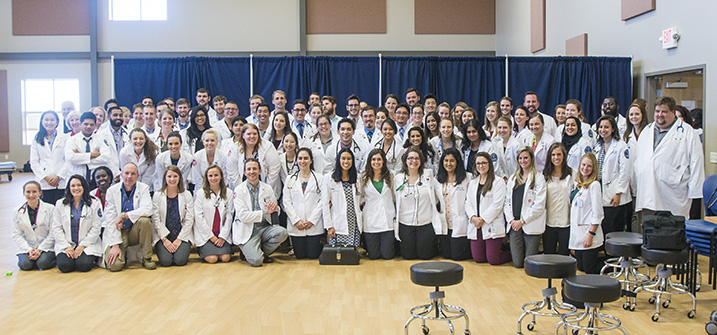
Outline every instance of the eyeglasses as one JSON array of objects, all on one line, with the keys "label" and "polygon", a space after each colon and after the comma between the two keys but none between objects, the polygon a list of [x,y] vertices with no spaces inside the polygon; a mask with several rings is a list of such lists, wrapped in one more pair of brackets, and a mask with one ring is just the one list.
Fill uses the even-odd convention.
[{"label": "eyeglasses", "polygon": [[407,157],[406,160],[409,161],[420,161],[420,157]]},{"label": "eyeglasses", "polygon": [[481,166],[488,165],[488,162],[476,162],[477,167],[478,166]]}]

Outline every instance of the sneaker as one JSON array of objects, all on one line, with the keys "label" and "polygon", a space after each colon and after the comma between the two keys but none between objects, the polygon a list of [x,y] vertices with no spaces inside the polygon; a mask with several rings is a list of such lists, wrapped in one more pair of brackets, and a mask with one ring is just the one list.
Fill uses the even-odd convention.
[{"label": "sneaker", "polygon": [[264,257],[263,263],[270,264],[268,263],[273,263],[274,261],[271,257],[267,256],[264,256]]},{"label": "sneaker", "polygon": [[148,270],[155,270],[157,267],[155,261],[154,263],[151,259],[149,260],[143,260],[142,263],[143,267]]}]

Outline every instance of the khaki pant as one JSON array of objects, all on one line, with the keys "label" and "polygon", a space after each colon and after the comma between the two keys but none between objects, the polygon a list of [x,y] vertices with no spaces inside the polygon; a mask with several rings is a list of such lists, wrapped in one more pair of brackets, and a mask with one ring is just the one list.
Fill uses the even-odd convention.
[{"label": "khaki pant", "polygon": [[[106,267],[112,272],[121,271],[126,263],[127,251],[127,246],[140,245],[141,247],[143,260],[149,260],[152,258],[153,250],[152,248],[153,228],[151,221],[149,217],[142,217],[134,223],[130,229],[123,230],[121,231],[122,243],[119,245],[121,252],[120,256],[115,261],[112,265],[106,263]],[[105,260],[106,260],[112,247],[110,245],[105,251]]]}]

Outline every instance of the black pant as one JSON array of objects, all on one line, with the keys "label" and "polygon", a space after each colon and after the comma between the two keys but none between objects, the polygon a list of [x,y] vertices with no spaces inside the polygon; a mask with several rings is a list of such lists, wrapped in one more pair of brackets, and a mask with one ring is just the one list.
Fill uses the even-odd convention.
[{"label": "black pant", "polygon": [[73,259],[69,257],[63,252],[57,253],[57,266],[59,270],[63,273],[74,272],[72,271],[86,272],[90,271],[95,265],[97,260],[97,256],[89,256],[83,251],[81,255],[77,259]]},{"label": "black pant", "polygon": [[569,255],[569,250],[568,246],[570,234],[570,227],[560,228],[546,226],[546,230],[543,234],[543,246],[545,254],[552,254]]},{"label": "black pant", "polygon": [[385,231],[387,232],[369,233],[364,232],[363,235],[365,240],[366,250],[370,259],[372,260],[381,258],[386,259],[393,259],[395,256],[395,242],[394,231]]},{"label": "black pant", "polygon": [[628,203],[617,207],[603,207],[604,214],[604,218],[601,225],[604,233],[606,235],[611,232],[620,232],[625,231],[626,227],[631,224],[631,213],[632,203]]},{"label": "black pant", "polygon": [[587,274],[599,274],[601,268],[601,264],[598,258],[598,252],[599,248],[592,248],[594,249],[582,250],[575,250],[575,257],[577,261],[577,269],[586,273]]},{"label": "black pant", "polygon": [[420,259],[427,260],[436,256],[436,236],[432,224],[429,224],[421,226],[410,226],[399,223],[399,237],[401,241],[401,254],[404,259]]},{"label": "black pant", "polygon": [[65,190],[63,189],[52,189],[50,190],[43,190],[41,198],[41,200],[50,204],[55,205],[56,201],[63,197],[64,195]]},{"label": "black pant", "polygon": [[322,242],[321,244],[322,235],[316,235],[312,236],[291,236],[291,242],[293,246],[294,254],[297,259],[318,259],[322,251],[323,247]]},{"label": "black pant", "polygon": [[451,241],[452,229],[448,229],[448,231],[446,235],[439,235],[437,236],[438,242],[438,247],[439,253],[443,258],[447,259],[451,259]]},{"label": "black pant", "polygon": [[470,247],[470,241],[465,237],[450,237],[450,243],[451,259],[455,261],[467,260],[472,258]]}]

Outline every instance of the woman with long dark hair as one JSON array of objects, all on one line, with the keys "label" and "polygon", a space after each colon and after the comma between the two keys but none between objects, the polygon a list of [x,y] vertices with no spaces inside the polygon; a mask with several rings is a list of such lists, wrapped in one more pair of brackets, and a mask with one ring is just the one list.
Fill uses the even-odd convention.
[{"label": "woman with long dark hair", "polygon": [[234,207],[232,199],[232,191],[228,189],[222,168],[216,165],[210,165],[206,170],[202,187],[196,191],[196,198],[194,204],[194,214],[193,237],[192,241],[197,247],[199,255],[206,263],[230,262],[232,252],[231,248],[232,226],[234,215]]},{"label": "woman with long dark hair", "polygon": [[88,182],[80,175],[74,175],[69,178],[65,191],[64,197],[57,201],[53,214],[52,230],[55,238],[55,251],[57,258],[57,268],[64,273],[76,271],[85,272],[89,271],[95,266],[98,258],[102,256],[100,235],[101,227],[101,204],[91,196]]},{"label": "woman with long dark hair", "polygon": [[145,183],[150,187],[151,192],[154,188],[156,163],[155,163],[158,152],[157,146],[148,137],[144,130],[135,127],[129,134],[131,145],[125,145],[119,153],[119,162],[121,167],[130,162],[137,166],[139,174],[138,181]]},{"label": "woman with long dark hair", "polygon": [[375,147],[382,150],[386,159],[386,166],[394,173],[399,173],[401,166],[401,157],[404,153],[404,149],[396,136],[398,128],[393,120],[387,119],[382,124],[381,131],[384,137],[377,142]]},{"label": "woman with long dark hair", "polygon": [[368,165],[360,177],[359,191],[362,196],[363,208],[366,208],[363,212],[363,235],[366,242],[366,249],[370,259],[392,259],[395,255],[395,239],[394,235],[395,201],[394,174],[388,169],[387,158],[381,149],[372,149],[368,155]]},{"label": "woman with long dark hair", "polygon": [[468,218],[465,211],[466,193],[470,180],[469,175],[464,168],[463,160],[459,151],[453,148],[449,148],[445,151],[440,160],[439,168],[433,185],[439,195],[438,199],[440,204],[441,214],[444,218],[441,232],[438,236],[439,248],[441,253],[444,258],[455,260],[463,260],[471,258],[470,244],[467,238],[467,232]]},{"label": "woman with long dark hair", "polygon": [[270,142],[278,151],[282,151],[282,146],[281,146],[284,135],[292,131],[291,128],[289,116],[286,112],[277,112],[274,116],[270,131],[267,131],[264,135],[264,139]]},{"label": "woman with long dark hair", "polygon": [[160,265],[167,267],[173,265],[181,266],[186,265],[190,251],[190,239],[192,235],[192,229],[194,222],[194,212],[193,199],[191,193],[185,189],[181,170],[176,166],[168,166],[163,176],[162,188],[153,194],[153,208],[151,218],[154,226],[153,235],[153,241]]},{"label": "woman with long dark hair", "polygon": [[210,122],[207,113],[206,107],[200,105],[193,108],[190,113],[190,127],[184,129],[180,131],[183,138],[183,143],[185,150],[191,154],[193,154],[204,148],[202,141],[203,132],[211,128]]},{"label": "woman with long dark hair", "polygon": [[602,186],[602,192],[604,219],[602,225],[602,231],[606,234],[615,231],[624,231],[627,226],[632,215],[632,197],[629,190],[629,179],[632,173],[629,157],[629,151],[626,143],[620,140],[617,123],[611,115],[603,115],[596,123],[598,131],[598,140],[593,150],[596,154],[597,160],[597,166],[592,167],[598,171],[598,180]]},{"label": "woman with long dark hair", "polygon": [[328,231],[329,243],[334,244],[351,245],[357,247],[360,241],[361,228],[363,227],[362,220],[362,215],[358,195],[357,179],[358,175],[353,152],[346,148],[340,150],[336,158],[335,167],[333,172],[328,180],[324,184],[324,188],[322,192],[322,199],[324,223]]},{"label": "woman with long dark hair", "polygon": [[287,216],[287,231],[291,238],[294,254],[297,259],[315,259],[319,257],[323,246],[321,241],[324,231],[323,211],[326,206],[322,202],[321,188],[325,181],[325,176],[314,172],[312,151],[305,147],[298,150],[296,158],[297,171],[288,176],[284,185],[282,204]]},{"label": "woman with long dark hair", "polygon": [[[569,215],[570,201],[570,193],[573,187],[575,177],[572,169],[568,164],[566,148],[560,143],[556,142],[551,145],[548,151],[548,158],[543,174],[546,181],[546,229],[543,235],[543,245],[545,254],[559,254],[567,256],[569,252],[568,243],[570,232],[570,219]],[[578,118],[571,117],[572,121]],[[570,129],[569,125],[566,129]]]},{"label": "woman with long dark hair", "polygon": [[53,111],[46,111],[41,115],[39,129],[34,138],[30,147],[30,164],[36,179],[40,184],[42,189],[42,200],[51,204],[53,204],[63,196],[65,183],[67,181],[59,175],[65,162],[64,150],[65,142],[70,135],[60,134],[57,130],[59,123],[59,116]]},{"label": "woman with long dark hair", "polygon": [[423,154],[425,162],[424,165],[424,169],[431,171],[431,175],[437,173],[438,156],[424,133],[419,128],[415,127],[410,129],[409,129],[407,138],[402,146],[406,151],[411,148],[416,148]]}]

